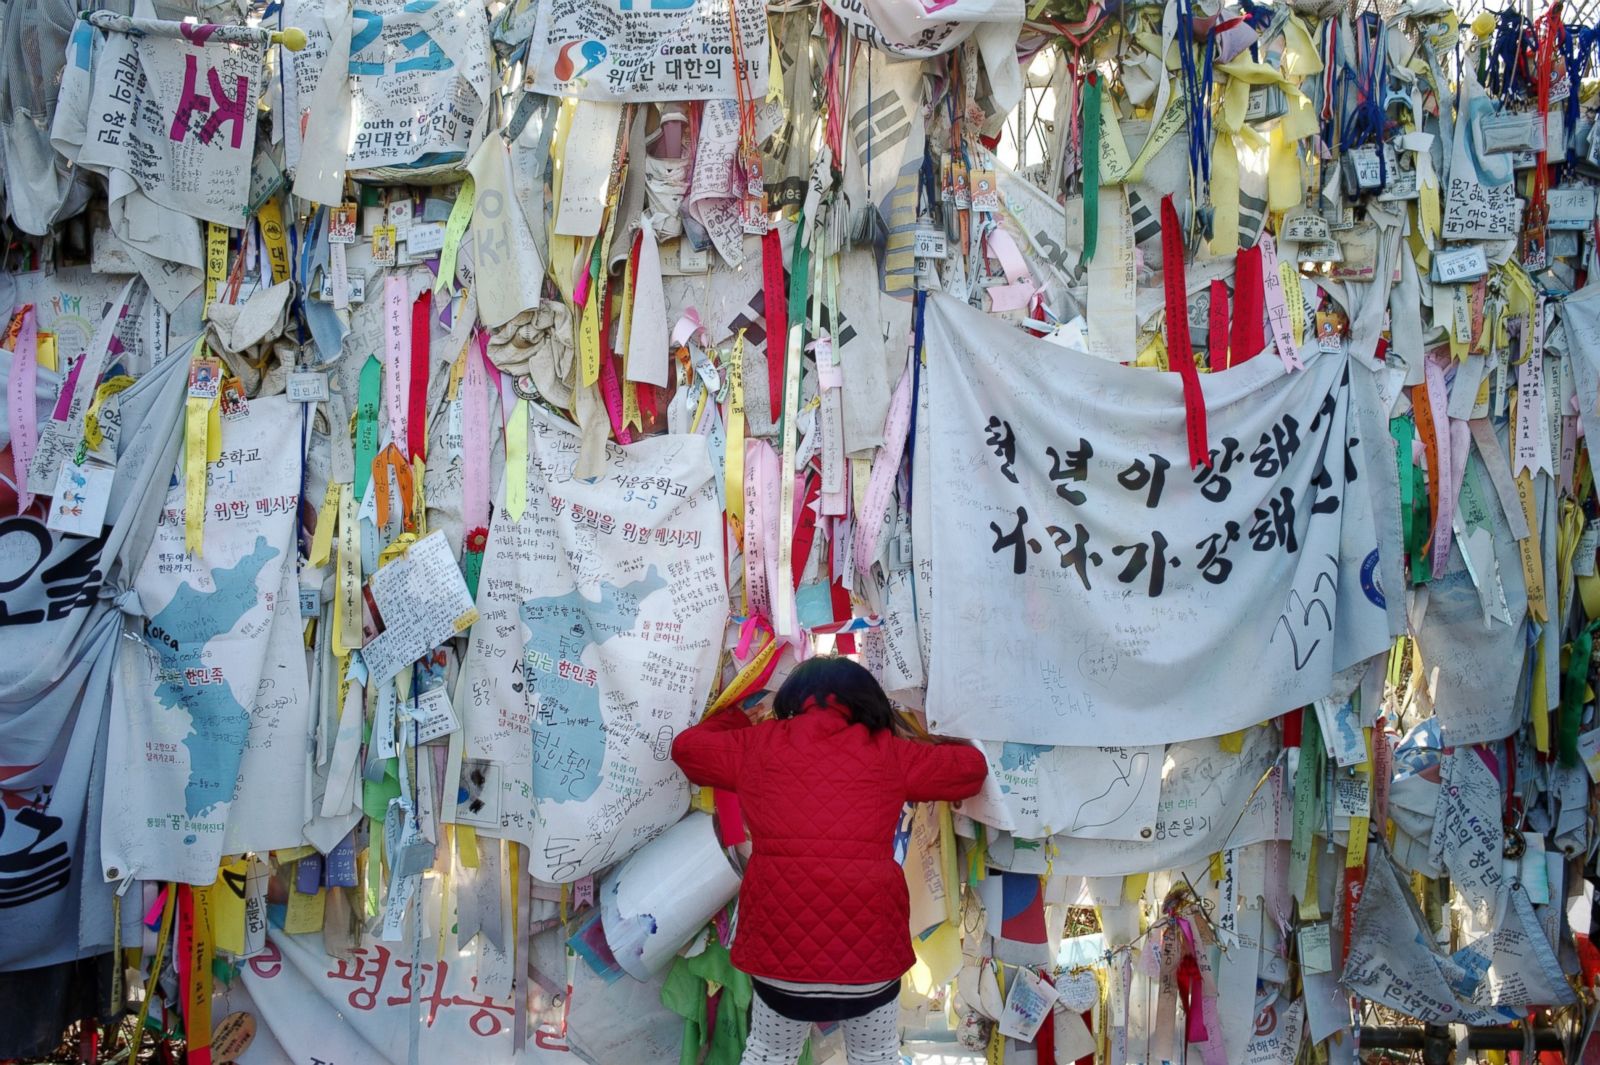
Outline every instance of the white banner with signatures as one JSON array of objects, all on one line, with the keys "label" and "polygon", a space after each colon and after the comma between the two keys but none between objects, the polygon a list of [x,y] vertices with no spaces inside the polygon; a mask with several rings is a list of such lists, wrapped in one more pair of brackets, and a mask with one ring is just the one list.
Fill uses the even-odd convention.
[{"label": "white banner with signatures", "polygon": [[1037,744],[1147,745],[1213,736],[1254,724],[1328,694],[1333,672],[1384,650],[1389,644],[1369,494],[1355,483],[1366,477],[1342,358],[1306,352],[1306,369],[1289,374],[1268,355],[1203,378],[1211,465],[1190,470],[1179,375],[1134,369],[1018,336],[1011,327],[944,296],[933,296],[927,308],[928,413],[915,445],[929,457],[914,494],[939,503],[931,509],[931,537],[916,546],[934,574],[928,713],[930,727],[946,735]]}]

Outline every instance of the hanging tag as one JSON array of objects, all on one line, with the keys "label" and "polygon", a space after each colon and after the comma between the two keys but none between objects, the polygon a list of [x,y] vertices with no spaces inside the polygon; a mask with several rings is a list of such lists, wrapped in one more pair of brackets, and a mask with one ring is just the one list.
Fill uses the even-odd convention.
[{"label": "hanging tag", "polygon": [[1377,190],[1383,188],[1382,161],[1376,148],[1369,146],[1352,148],[1341,157],[1341,164],[1344,169],[1345,189],[1353,196],[1368,191]]},{"label": "hanging tag", "polygon": [[1596,217],[1596,190],[1589,186],[1551,188],[1547,195],[1547,213],[1546,224],[1549,229],[1587,231],[1592,228]]},{"label": "hanging tag", "polygon": [[219,360],[211,358],[196,358],[191,364],[189,373],[188,398],[211,400],[217,398],[220,390],[221,364]]},{"label": "hanging tag", "polygon": [[1345,326],[1347,320],[1343,314],[1337,311],[1319,311],[1316,315],[1316,337],[1319,350],[1326,353],[1338,354],[1343,350]]},{"label": "hanging tag", "polygon": [[1467,247],[1438,250],[1433,257],[1433,281],[1437,283],[1450,284],[1472,281],[1486,275],[1488,270],[1486,255],[1482,245],[1475,244]]},{"label": "hanging tag", "polygon": [[373,265],[381,267],[395,267],[397,260],[397,235],[395,227],[391,225],[383,225],[375,228],[371,236],[370,260]]},{"label": "hanging tag", "polygon": [[442,738],[461,728],[444,688],[437,688],[422,694],[416,701],[416,706],[407,706],[407,712],[417,724],[415,742],[420,745]]},{"label": "hanging tag", "polygon": [[1332,971],[1331,924],[1325,920],[1301,926],[1299,932],[1299,956],[1302,967],[1307,973],[1328,973]]},{"label": "hanging tag", "polygon": [[1284,219],[1279,235],[1283,241],[1304,242],[1315,242],[1332,240],[1332,231],[1327,222],[1321,215],[1301,211],[1290,215]]},{"label": "hanging tag", "polygon": [[221,420],[230,421],[238,420],[248,414],[248,403],[242,381],[235,377],[230,377],[222,382],[219,393],[219,412]]},{"label": "hanging tag", "polygon": [[330,208],[328,238],[331,245],[346,245],[355,244],[357,237],[357,203],[344,203],[338,206]]},{"label": "hanging tag", "polygon": [[998,1032],[1008,1037],[1025,1041],[1032,1041],[1045,1020],[1050,1017],[1052,1008],[1058,996],[1057,990],[1029,969],[1018,967],[1008,989],[1004,1010],[998,1022]]},{"label": "hanging tag", "polygon": [[914,256],[918,259],[927,259],[944,260],[947,256],[947,243],[945,235],[940,231],[932,229],[918,229],[915,234],[914,247]]},{"label": "hanging tag", "polygon": [[388,225],[394,232],[396,240],[403,240],[407,239],[413,221],[413,204],[409,197],[402,197],[388,203],[386,209],[386,221]]},{"label": "hanging tag", "polygon": [[101,533],[115,475],[113,467],[91,460],[80,466],[69,460],[61,464],[52,496],[47,526],[60,532],[77,536],[98,537]]},{"label": "hanging tag", "polygon": [[409,256],[419,260],[442,250],[445,244],[446,228],[442,223],[424,223],[410,225],[404,238]]},{"label": "hanging tag", "polygon": [[973,171],[971,189],[971,211],[993,213],[999,211],[1000,207],[996,177],[992,158],[985,153],[984,168]]},{"label": "hanging tag", "polygon": [[329,391],[326,373],[317,371],[300,371],[287,374],[286,385],[286,395],[291,402],[305,403],[325,401],[329,399]]}]

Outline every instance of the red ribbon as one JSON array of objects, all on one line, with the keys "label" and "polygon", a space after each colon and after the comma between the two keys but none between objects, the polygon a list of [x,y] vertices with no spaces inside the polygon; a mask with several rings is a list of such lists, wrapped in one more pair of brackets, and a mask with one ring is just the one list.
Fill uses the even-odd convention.
[{"label": "red ribbon", "polygon": [[1221,279],[1214,279],[1210,284],[1208,336],[1209,361],[1212,371],[1227,369],[1231,364],[1232,353],[1229,343],[1228,293],[1226,284]]},{"label": "red ribbon", "polygon": [[1264,274],[1260,245],[1237,251],[1236,262],[1231,344],[1231,366],[1246,361],[1262,351],[1266,344],[1264,324]]},{"label": "red ribbon", "polygon": [[431,292],[426,290],[414,302],[412,312],[410,381],[407,418],[407,450],[409,459],[426,458],[427,436],[427,398],[430,364]]},{"label": "red ribbon", "polygon": [[1183,231],[1170,195],[1162,199],[1162,244],[1167,343],[1169,366],[1178,372],[1182,381],[1191,469],[1210,465],[1204,398],[1194,358],[1189,326],[1184,266]]},{"label": "red ribbon", "polygon": [[775,423],[781,416],[788,323],[782,247],[777,230],[770,227],[763,239],[763,271],[769,399],[772,419]]},{"label": "red ribbon", "polygon": [[[1042,1024],[1036,1033],[1034,1041],[1036,1060],[1036,1065],[1056,1065],[1054,1031],[1054,1009],[1047,1011]],[[1048,975],[1042,972],[1038,976],[1047,985],[1054,986]]]},{"label": "red ribbon", "polygon": [[820,494],[821,477],[807,475],[792,544],[791,575],[791,586],[798,588],[800,579],[811,553],[815,538],[817,514],[816,504]]}]

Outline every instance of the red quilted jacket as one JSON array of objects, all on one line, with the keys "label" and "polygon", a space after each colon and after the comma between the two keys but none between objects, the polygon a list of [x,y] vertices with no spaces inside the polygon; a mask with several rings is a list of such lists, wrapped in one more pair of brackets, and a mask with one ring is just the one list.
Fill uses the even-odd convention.
[{"label": "red quilted jacket", "polygon": [[842,707],[815,705],[790,720],[768,720],[754,726],[738,711],[724,711],[677,736],[671,754],[692,782],[736,792],[752,837],[752,853],[743,882],[732,961],[741,970],[758,977],[805,982],[868,983],[898,978],[914,964],[909,928],[909,902],[905,875],[892,856],[895,827],[905,801],[959,800],[977,794],[988,768],[982,752],[968,745],[920,743],[852,723]]}]

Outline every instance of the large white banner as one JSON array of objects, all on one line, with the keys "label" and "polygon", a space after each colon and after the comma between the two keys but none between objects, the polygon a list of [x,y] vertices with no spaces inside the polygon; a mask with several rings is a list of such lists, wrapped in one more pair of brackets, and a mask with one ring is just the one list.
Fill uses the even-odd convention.
[{"label": "large white banner", "polygon": [[623,102],[738,98],[731,15],[737,19],[748,94],[753,99],[763,99],[767,91],[769,56],[766,7],[757,0],[616,0],[550,0],[540,3],[531,47],[530,88],[543,94]]},{"label": "large white banner", "polygon": [[[160,28],[160,32],[109,32],[95,52],[85,134],[77,162],[92,169],[124,172],[153,202],[193,217],[237,228],[245,225],[266,39],[265,32],[226,27],[123,20],[133,31],[142,26]],[[76,66],[87,64],[87,47],[71,58]]]},{"label": "large white banner", "polygon": [[581,438],[536,409],[529,416],[525,511],[518,522],[510,517],[501,491],[486,553],[462,686],[466,747],[455,819],[530,846],[529,874],[546,881],[567,883],[616,862],[677,821],[687,807],[688,783],[669,758],[672,739],[699,718],[718,659],[727,607],[721,540],[722,523],[707,446],[699,435],[674,435],[647,439],[624,449],[609,445],[605,475],[591,483],[573,477]]},{"label": "large white banner", "polygon": [[[207,468],[206,525],[200,558],[184,551],[185,479],[175,480],[156,526],[155,539],[132,583],[142,610],[138,641],[122,642],[116,681],[119,706],[110,728],[106,804],[102,845],[105,869],[145,879],[211,884],[224,851],[293,845],[297,838],[282,839],[284,808],[300,817],[310,712],[302,647],[293,637],[299,626],[295,580],[293,533],[299,495],[299,462],[294,447],[283,447],[282,429],[292,418],[289,401],[281,396],[251,401],[246,414],[222,423],[221,456]],[[266,819],[267,826],[229,826],[242,766],[248,766],[259,801],[234,812],[241,819]]]},{"label": "large white banner", "polygon": [[[344,67],[329,54],[348,31],[348,93],[336,94],[350,106],[348,167],[356,169],[432,162],[429,156],[457,157],[467,149],[475,123],[488,97],[490,41],[481,7],[468,0],[373,0],[361,3],[348,16],[344,7],[311,0],[293,0],[285,5],[285,24],[305,28],[309,45],[299,53],[285,54],[286,157],[291,171],[298,168],[303,150],[322,159],[326,146],[317,144],[315,132],[306,140],[319,84],[326,73],[343,80]],[[350,19],[349,27],[332,25],[332,19]]]},{"label": "large white banner", "polygon": [[99,820],[104,790],[106,720],[121,713],[111,697],[112,675],[123,622],[106,591],[123,580],[119,557],[137,552],[172,468],[186,362],[163,362],[120,395],[125,427],[116,443],[117,465],[101,535],[91,538],[56,531],[29,514],[0,519],[0,702],[0,928],[0,971],[35,968],[107,951],[112,947],[111,890],[101,873]]},{"label": "large white banner", "polygon": [[1010,326],[939,294],[927,307],[928,423],[918,442],[929,462],[914,494],[929,509],[932,543],[918,546],[935,574],[928,714],[930,727],[946,735],[1039,744],[1140,745],[1218,735],[1259,722],[1328,694],[1333,672],[1385,650],[1389,643],[1370,502],[1350,405],[1344,360],[1307,351],[1305,369],[1288,376],[1279,362],[1264,356],[1203,379],[1212,466],[1189,470],[1180,377],[1126,367],[1025,337]]},{"label": "large white banner", "polygon": [[515,1003],[511,996],[489,994],[478,983],[477,947],[447,950],[440,958],[430,938],[416,959],[408,948],[367,941],[343,957],[330,957],[320,935],[289,936],[274,928],[263,952],[240,966],[244,996],[231,991],[213,1005],[213,1017],[220,1019],[227,1011],[242,1010],[256,1017],[257,1037],[238,1059],[240,1065],[389,1065],[410,1059],[410,1033],[416,1024],[420,1061],[469,1061],[483,1065],[551,1065],[577,1061],[561,1038],[537,1021],[530,1022],[527,1047],[514,1051]]}]

